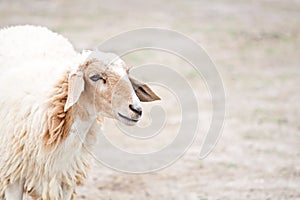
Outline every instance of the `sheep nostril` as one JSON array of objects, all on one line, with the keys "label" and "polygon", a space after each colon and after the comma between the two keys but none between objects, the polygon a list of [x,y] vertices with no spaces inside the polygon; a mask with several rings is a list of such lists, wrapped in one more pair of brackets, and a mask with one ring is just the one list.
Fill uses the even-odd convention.
[{"label": "sheep nostril", "polygon": [[131,110],[139,115],[142,115],[142,111],[141,107],[135,107],[134,105],[130,104],[129,107]]}]

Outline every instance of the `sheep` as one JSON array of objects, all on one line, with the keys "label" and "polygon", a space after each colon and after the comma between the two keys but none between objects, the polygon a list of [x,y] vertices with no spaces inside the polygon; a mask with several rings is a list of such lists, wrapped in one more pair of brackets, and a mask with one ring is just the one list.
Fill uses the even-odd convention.
[{"label": "sheep", "polygon": [[149,86],[129,76],[129,68],[122,59],[111,53],[91,51],[76,52],[71,44],[66,38],[43,27],[27,25],[6,28],[0,31],[0,133],[0,199],[13,200],[22,199],[24,195],[30,195],[33,199],[52,200],[66,200],[73,199],[75,195],[75,187],[82,184],[87,175],[91,156],[87,149],[91,149],[95,144],[97,134],[101,134],[100,128],[105,117],[113,118],[127,125],[135,125],[142,116],[141,102],[155,101],[160,99]]}]

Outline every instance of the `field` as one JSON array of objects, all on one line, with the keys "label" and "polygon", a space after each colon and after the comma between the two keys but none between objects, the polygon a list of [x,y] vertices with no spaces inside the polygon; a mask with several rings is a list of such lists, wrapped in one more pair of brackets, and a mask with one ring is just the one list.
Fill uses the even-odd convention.
[{"label": "field", "polygon": [[[144,1],[133,0],[127,1],[81,1],[77,0],[71,1],[62,0],[48,1],[12,1],[0,0],[0,27],[22,24],[42,25],[62,34],[72,42],[77,50],[93,48],[106,39],[121,32],[143,27],[160,27],[178,31],[192,38],[204,47],[216,66],[223,80],[226,96],[226,115],[222,135],[213,151],[203,160],[198,159],[203,137],[209,126],[211,114],[211,106],[209,94],[203,83],[198,83],[198,77],[191,71],[185,72],[194,85],[199,84],[199,102],[201,123],[198,136],[189,150],[174,164],[162,170],[150,173],[137,175],[118,172],[95,162],[85,185],[78,188],[78,200],[90,199],[117,200],[148,200],[166,199],[170,200],[251,199],[300,199],[300,44],[300,0],[254,0],[248,1],[230,0],[200,1],[194,0],[182,1],[178,0]],[[150,52],[131,59],[133,64],[154,61],[171,65],[178,65],[182,62],[161,52]],[[114,133],[114,126],[109,120],[104,129],[104,133],[125,147],[131,145]],[[173,129],[171,126],[166,132],[172,133]],[[179,121],[175,119],[174,126],[178,125]],[[170,139],[163,136],[161,141]]]}]

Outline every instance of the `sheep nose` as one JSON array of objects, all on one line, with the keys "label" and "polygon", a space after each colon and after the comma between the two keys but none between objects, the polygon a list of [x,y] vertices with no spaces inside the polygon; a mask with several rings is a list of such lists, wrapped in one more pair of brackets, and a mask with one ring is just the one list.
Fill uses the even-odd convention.
[{"label": "sheep nose", "polygon": [[135,106],[131,104],[130,103],[129,107],[131,110],[139,115],[142,115],[142,108],[138,106]]}]

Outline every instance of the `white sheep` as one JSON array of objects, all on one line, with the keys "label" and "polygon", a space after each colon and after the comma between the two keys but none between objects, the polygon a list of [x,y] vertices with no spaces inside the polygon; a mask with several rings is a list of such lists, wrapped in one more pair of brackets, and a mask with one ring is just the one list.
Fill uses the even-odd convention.
[{"label": "white sheep", "polygon": [[[67,39],[43,27],[26,25],[7,28],[0,31],[0,67],[1,71],[0,78],[0,199],[13,200],[21,200],[24,194],[29,195],[34,199],[51,200],[66,200],[74,198],[75,186],[81,184],[86,177],[90,156],[87,150],[94,145],[99,129],[99,118],[104,117],[114,118],[128,125],[134,125],[141,117],[140,101],[151,101],[160,99],[148,86],[128,77],[128,69],[125,63],[113,54],[96,52],[77,53]],[[115,62],[109,62],[114,58]]]}]

